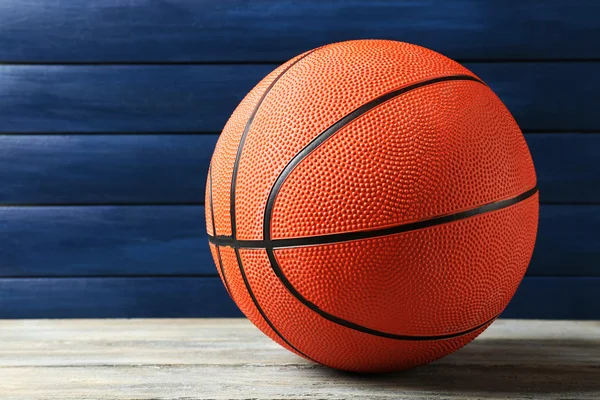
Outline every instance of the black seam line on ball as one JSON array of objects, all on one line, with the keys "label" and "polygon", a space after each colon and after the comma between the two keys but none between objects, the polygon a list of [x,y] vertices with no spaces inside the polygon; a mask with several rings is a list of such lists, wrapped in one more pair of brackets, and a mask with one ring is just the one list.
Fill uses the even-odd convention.
[{"label": "black seam line on ball", "polygon": [[274,239],[269,241],[261,240],[233,240],[231,236],[209,236],[209,240],[212,244],[237,248],[282,248],[328,244],[340,243],[355,240],[374,238],[412,231],[447,223],[503,209],[523,201],[535,195],[538,191],[537,186],[515,197],[486,204],[476,208],[457,213],[435,217],[430,219],[374,230],[350,232],[298,238],[280,239]]},{"label": "black seam line on ball", "polygon": [[232,232],[232,237],[236,239],[236,226],[235,203],[235,198],[236,184],[240,160],[244,144],[250,128],[259,109],[267,95],[277,82],[286,72],[300,61],[318,49],[317,48],[300,57],[283,70],[278,76],[276,76],[263,93],[253,110],[246,124],[239,143],[237,150],[232,173],[230,192],[230,216]]},{"label": "black seam line on ball", "polygon": [[[331,136],[350,123],[374,108],[394,98],[406,93],[420,88],[438,83],[450,81],[473,81],[485,85],[481,80],[469,75],[451,75],[431,79],[407,86],[398,89],[384,94],[366,103],[345,116],[321,133],[297,154],[296,154],[279,175],[270,191],[265,210],[265,214],[263,228],[263,238],[269,242],[271,235],[271,222],[273,209],[276,197],[284,182],[295,167],[299,164],[311,153]],[[234,240],[237,237],[233,235]]]},{"label": "black seam line on ball", "polygon": [[248,279],[244,269],[242,265],[240,251],[237,247],[236,249],[234,249],[239,269],[243,279],[246,288],[256,308],[265,321],[277,336],[283,340],[287,345],[306,358],[314,362],[318,362],[313,359],[301,351],[293,345],[281,334],[270,320],[260,305],[252,290]]},{"label": "black seam line on ball", "polygon": [[[317,305],[306,298],[295,288],[287,278],[279,265],[275,256],[273,247],[267,247],[266,250],[272,269],[282,284],[297,300],[316,313],[325,319],[342,326],[358,331],[380,337],[398,340],[425,341],[450,339],[462,336],[473,332],[481,328],[494,320],[498,315],[481,324],[464,331],[456,333],[441,335],[404,335],[375,330],[344,319],[331,314],[323,310]],[[494,210],[498,207],[504,208],[519,202],[534,195],[538,191],[536,187],[512,199],[503,200],[479,207],[480,212],[473,214],[474,209],[430,220],[428,222],[435,221],[434,225],[438,225],[445,222],[451,222]],[[412,228],[419,223],[414,223]]]},{"label": "black seam line on ball", "polygon": [[[319,47],[308,52],[293,62],[287,67],[276,77],[272,81],[261,96],[258,102],[254,108],[246,124],[239,143],[234,162],[231,181],[230,194],[230,213],[232,238],[235,240],[237,236],[236,228],[235,199],[236,187],[239,164],[244,144],[250,128],[259,109],[267,95],[281,77],[291,68],[299,62],[323,47]],[[310,360],[316,362],[316,361],[301,351],[293,345],[277,330],[264,311],[255,296],[245,273],[242,263],[239,248],[234,248],[239,269],[244,281],[246,289],[250,296],[255,306],[265,321],[279,338],[298,353]]]},{"label": "black seam line on ball", "polygon": [[450,334],[438,335],[409,335],[395,334],[377,330],[363,326],[333,315],[323,310],[300,294],[287,279],[279,267],[272,247],[266,249],[270,263],[281,282],[290,293],[293,296],[300,302],[313,311],[325,319],[342,326],[364,333],[380,337],[397,340],[422,341],[451,339],[471,333],[490,323],[500,315],[498,314],[481,324],[464,331]]},{"label": "black seam line on ball", "polygon": [[[213,234],[216,235],[216,228],[214,216],[213,200],[212,179],[212,166],[209,166],[209,191],[210,209],[212,226]],[[218,266],[222,275],[226,290],[230,297],[232,297],[228,282],[226,277],[220,252],[220,248],[219,245],[214,245],[217,253]]]}]

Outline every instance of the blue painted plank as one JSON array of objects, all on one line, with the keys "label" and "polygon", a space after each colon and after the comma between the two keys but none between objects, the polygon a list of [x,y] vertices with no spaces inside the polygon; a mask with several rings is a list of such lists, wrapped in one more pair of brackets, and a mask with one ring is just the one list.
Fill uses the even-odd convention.
[{"label": "blue painted plank", "polygon": [[[216,275],[216,270],[208,248],[204,220],[204,208],[200,206],[103,206],[95,207],[0,207],[0,241],[3,247],[0,253],[0,277],[121,276]],[[600,276],[600,206],[542,205],[537,246],[528,272],[529,276]]]},{"label": "blue painted plank", "polygon": [[[234,109],[246,93],[276,65],[262,65],[93,66],[25,66],[5,65],[0,67],[0,133],[89,132],[109,133],[144,132],[219,132]],[[467,65],[490,85],[506,103],[523,129],[541,131],[585,131],[600,130],[600,119],[597,112],[600,107],[600,97],[596,95],[600,90],[600,62],[574,63],[473,63]],[[585,84],[580,80],[585,76]]]},{"label": "blue painted plank", "polygon": [[308,1],[231,0],[226,2],[206,0],[164,0],[157,2],[145,0],[112,1],[94,0],[3,0],[0,5],[0,61],[27,62],[99,62],[214,61],[283,61],[302,51],[330,42],[363,38],[385,38],[413,42],[461,59],[520,59],[599,58],[600,50],[597,44],[600,34],[597,18],[600,13],[600,4],[594,0],[582,0],[567,2],[563,0],[499,0],[482,2],[477,0],[379,1],[350,0]]},{"label": "blue painted plank", "polygon": [[590,278],[564,277],[560,278],[526,277],[501,317],[506,318],[551,319],[571,319],[594,320],[600,319],[600,277]]},{"label": "blue painted plank", "polygon": [[117,276],[146,275],[214,275],[216,270],[208,249],[205,227],[203,206],[100,206],[96,207],[0,207],[0,241],[2,248],[0,255],[0,276],[96,276],[100,275]]},{"label": "blue painted plank", "polygon": [[558,205],[546,205],[541,207],[537,242],[528,272],[529,275],[579,276],[600,276],[600,205],[582,205],[578,206]]},{"label": "blue painted plank", "polygon": [[0,204],[62,204],[199,203],[203,203],[208,167],[218,135],[18,135],[0,136]]},{"label": "blue painted plank", "polygon": [[27,318],[124,318],[231,317],[241,317],[241,313],[227,294],[219,278],[215,277],[204,278],[173,277],[169,278],[82,278],[42,279],[0,279],[0,319]]},{"label": "blue painted plank", "polygon": [[[206,178],[211,155],[218,138],[217,134],[191,135],[18,135],[0,136],[0,204],[128,204],[203,203]],[[600,164],[598,158],[600,135],[568,133],[564,134],[526,134],[536,164],[542,202],[563,203],[600,203]]]},{"label": "blue painted plank", "polygon": [[[191,135],[16,135],[0,136],[0,204],[140,204],[203,203],[207,171],[213,149],[218,138],[217,134]],[[600,164],[598,158],[600,135],[567,133],[569,134],[526,134],[536,164],[542,202],[563,203],[600,203]]]},{"label": "blue painted plank", "polygon": [[600,106],[600,100],[597,95],[600,90],[600,78],[589,78],[590,74],[597,74],[600,69],[600,62],[591,62],[587,63],[481,63],[464,64],[486,82],[506,105],[522,129],[543,131],[570,130],[600,130],[600,115],[596,112]]},{"label": "blue painted plank", "polygon": [[[34,279],[0,279],[0,318],[135,318],[196,317],[238,317],[242,315],[227,294],[218,277],[206,278],[88,278]],[[600,319],[600,278],[542,278],[526,277],[502,318],[587,319]]]},{"label": "blue painted plank", "polygon": [[559,203],[596,204],[600,203],[600,134],[580,134],[576,133],[558,134],[541,134],[526,134],[525,136],[535,164],[540,192],[540,199],[542,203]]},{"label": "blue painted plank", "polygon": [[59,133],[80,132],[194,132],[219,132],[229,115],[249,90],[275,66],[254,66],[220,65],[188,66],[0,66],[0,132],[23,133],[55,132]]}]

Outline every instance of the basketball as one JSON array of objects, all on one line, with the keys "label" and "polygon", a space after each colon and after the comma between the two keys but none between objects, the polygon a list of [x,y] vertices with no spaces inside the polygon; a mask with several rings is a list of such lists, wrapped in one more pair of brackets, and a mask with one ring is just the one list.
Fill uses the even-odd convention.
[{"label": "basketball", "polygon": [[264,333],[288,350],[315,362],[346,371],[373,372],[400,370],[431,362],[459,349],[483,332],[502,312],[518,288],[529,263],[536,239],[539,205],[534,166],[525,139],[510,112],[488,86],[465,67],[433,51],[411,44],[382,40],[358,40],[327,45],[299,55],[272,71],[241,101],[224,128],[216,146],[209,169],[206,194],[206,226],[213,258],[226,290],[244,314]]}]

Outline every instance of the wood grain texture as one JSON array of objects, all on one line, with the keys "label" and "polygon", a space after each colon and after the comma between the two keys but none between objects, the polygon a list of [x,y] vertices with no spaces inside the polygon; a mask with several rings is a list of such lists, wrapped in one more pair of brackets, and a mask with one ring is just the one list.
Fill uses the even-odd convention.
[{"label": "wood grain texture", "polygon": [[[200,65],[116,66],[8,65],[0,66],[0,133],[91,132],[107,133],[118,132],[219,132],[238,103],[249,90],[277,65]],[[600,120],[596,111],[600,108],[600,98],[596,95],[600,90],[600,62],[490,63],[470,63],[464,64],[486,81],[506,104],[524,130],[549,131],[587,131],[600,130]]]},{"label": "wood grain texture", "polygon": [[[242,315],[227,294],[218,277],[187,277],[108,278],[20,278],[14,279],[0,278],[0,319],[29,318],[159,318],[172,317],[178,318],[193,317],[236,317]],[[579,319],[600,319],[600,294],[598,290],[600,277],[567,278],[525,277],[517,293],[502,316],[506,318]]]},{"label": "wood grain texture", "polygon": [[70,278],[48,279],[0,279],[0,319],[15,318],[137,318],[150,317],[154,318],[209,317],[240,317],[241,313],[229,297],[219,277],[171,277],[147,278]]},{"label": "wood grain texture", "polygon": [[[600,276],[600,217],[600,206],[555,206],[547,205],[541,207],[537,242],[528,272],[528,274],[537,275],[581,276],[588,275]],[[600,310],[600,303],[596,306]]]},{"label": "wood grain texture", "polygon": [[[35,204],[42,205],[65,204],[148,204],[203,203],[207,172],[213,150],[218,138],[218,134],[154,135],[0,135],[0,204]],[[600,203],[600,168],[597,151],[600,146],[600,135],[571,133],[557,134],[526,134],[536,166],[542,203]]]},{"label": "wood grain texture", "polygon": [[600,58],[597,42],[600,31],[595,17],[600,13],[600,6],[596,0],[580,0],[569,2],[558,0],[520,0],[480,2],[471,0],[446,1],[434,0],[423,2],[399,0],[387,1],[336,0],[332,1],[281,1],[274,4],[267,0],[249,2],[241,0],[218,2],[206,0],[165,0],[158,2],[143,0],[116,1],[90,0],[4,0],[0,5],[0,61],[23,62],[124,62],[283,61],[306,50],[331,42],[364,38],[386,38],[416,43],[460,59],[567,59]]},{"label": "wood grain texture", "polygon": [[600,117],[591,111],[600,104],[600,100],[590,98],[600,89],[600,78],[590,78],[600,67],[600,63],[591,62],[583,63],[477,63],[464,65],[486,82],[505,104],[515,118],[522,130],[553,131],[600,130]]},{"label": "wood grain texture", "polygon": [[[193,365],[198,364],[223,366],[258,363],[271,366],[306,363],[304,359],[286,351],[266,337],[245,318],[206,319],[110,319],[0,320],[0,367],[37,367],[125,365]],[[567,351],[568,347],[578,342],[599,342],[599,321],[555,321],[499,319],[492,324],[479,339],[456,354],[441,360],[436,363],[463,364],[492,363],[496,365],[512,365],[517,358],[526,363],[534,362],[539,349],[525,346],[537,340],[559,347],[561,351],[548,351],[547,355],[562,365],[597,365],[600,354],[600,346],[582,347],[573,348]],[[493,360],[477,348],[483,338],[492,340],[503,346],[505,350],[494,355]],[[72,346],[64,346],[67,340]],[[460,359],[455,358],[460,353]]]},{"label": "wood grain texture", "polygon": [[103,206],[99,207],[10,207],[0,208],[0,236],[3,246],[0,255],[0,276],[119,276],[172,275],[215,275],[216,270],[208,249],[203,206]]},{"label": "wood grain texture", "polygon": [[208,167],[218,135],[158,135],[18,135],[0,136],[0,204],[136,204],[203,203]]},{"label": "wood grain texture", "polygon": [[578,133],[556,134],[540,134],[526,134],[525,136],[533,158],[538,178],[538,186],[540,190],[540,202],[545,203],[555,203],[600,204],[600,134],[584,134]]},{"label": "wood grain texture", "polygon": [[68,133],[73,132],[98,132],[102,133],[123,132],[219,132],[234,109],[244,96],[274,65],[247,66],[241,65],[116,66],[0,65],[0,118],[3,122],[0,131],[9,133],[40,132]]},{"label": "wood grain texture", "polygon": [[[525,131],[537,167],[542,203],[539,239],[526,280],[505,315],[546,318],[598,318],[600,278],[600,165],[598,161],[600,92],[599,2],[593,0],[561,1],[518,0],[479,2],[473,0],[387,1],[270,1],[146,0],[110,1],[94,0],[7,0],[0,2],[0,201],[0,212],[0,316],[155,316],[240,315],[223,292],[207,247],[202,204],[208,163],[218,132],[246,92],[279,63],[303,51],[329,42],[368,37],[381,37],[417,43],[463,61],[501,97]],[[135,377],[136,368],[114,375],[116,387]],[[560,381],[557,372],[548,387]],[[452,381],[469,379],[458,375]]]},{"label": "wood grain texture", "polygon": [[86,398],[121,399],[249,399],[293,398],[298,399],[330,398],[335,399],[371,398],[376,399],[523,399],[596,399],[600,394],[600,382],[597,378],[597,366],[600,362],[600,324],[596,322],[516,320],[499,320],[473,342],[457,352],[434,363],[405,372],[369,376],[343,373],[310,363],[275,344],[244,319],[228,320],[184,320],[60,320],[0,321],[0,364],[3,398],[16,399],[44,398],[64,400]]},{"label": "wood grain texture", "polygon": [[[95,207],[0,207],[0,236],[3,246],[0,256],[0,277],[4,277],[121,276],[216,275],[216,270],[208,248],[204,222],[204,206],[99,206]],[[542,205],[537,245],[528,272],[528,276],[600,276],[600,237],[596,234],[600,229],[600,206]]]}]

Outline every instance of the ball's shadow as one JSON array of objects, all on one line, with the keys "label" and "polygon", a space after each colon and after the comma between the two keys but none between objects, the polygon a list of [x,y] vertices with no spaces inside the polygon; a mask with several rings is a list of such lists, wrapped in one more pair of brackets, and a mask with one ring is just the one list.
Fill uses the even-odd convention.
[{"label": "ball's shadow", "polygon": [[332,380],[345,381],[366,388],[391,391],[397,389],[400,394],[432,392],[452,395],[495,394],[501,393],[512,394],[544,395],[566,393],[579,393],[589,398],[597,398],[589,392],[596,392],[600,399],[600,337],[596,340],[578,340],[574,341],[554,340],[535,341],[511,340],[490,340],[472,343],[451,356],[434,363],[401,372],[368,375],[346,373],[329,369],[325,372]]}]

